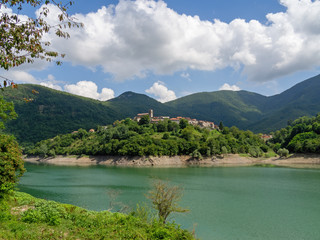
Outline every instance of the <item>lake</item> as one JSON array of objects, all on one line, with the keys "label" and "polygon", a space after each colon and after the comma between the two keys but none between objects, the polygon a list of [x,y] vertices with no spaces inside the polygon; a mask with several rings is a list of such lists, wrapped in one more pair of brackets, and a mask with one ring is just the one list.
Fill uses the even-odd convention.
[{"label": "lake", "polygon": [[259,239],[263,240],[286,239],[295,240],[320,238],[320,169],[301,169],[273,167],[207,167],[165,168],[134,168],[95,166],[85,167],[41,165],[26,164],[27,171],[20,181],[19,189],[38,197],[68,203],[94,210],[104,210],[109,209],[110,197],[107,193],[113,190],[121,192],[116,200],[132,207],[138,203],[148,201],[144,196],[151,188],[152,179],[162,179],[184,188],[184,195],[180,205],[190,209],[189,213],[175,215],[170,220],[174,220],[184,228],[191,230],[195,228],[197,238],[210,240]]}]

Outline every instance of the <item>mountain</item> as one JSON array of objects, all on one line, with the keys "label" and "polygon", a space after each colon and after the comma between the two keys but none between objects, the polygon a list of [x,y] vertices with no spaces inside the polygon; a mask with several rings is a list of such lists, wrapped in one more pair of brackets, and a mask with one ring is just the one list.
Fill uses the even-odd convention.
[{"label": "mountain", "polygon": [[287,90],[280,94],[269,97],[266,105],[261,109],[264,113],[263,117],[256,122],[251,124],[248,128],[253,131],[258,132],[262,129],[266,132],[273,131],[282,128],[286,126],[288,121],[296,119],[303,116],[313,116],[320,112],[320,75],[316,76],[299,83]]},{"label": "mountain", "polygon": [[[44,139],[53,137],[59,134],[71,132],[82,128],[86,129],[95,128],[99,125],[106,125],[111,124],[117,120],[129,117],[133,118],[138,112],[148,112],[149,109],[153,109],[160,114],[169,115],[173,115],[173,109],[164,105],[157,101],[145,95],[131,92],[126,92],[114,99],[104,102],[74,95],[38,85],[24,84],[20,84],[17,89],[12,89],[8,88],[1,93],[7,101],[13,101],[15,105],[15,110],[19,116],[16,120],[9,121],[5,130],[14,134],[20,143],[26,142],[30,142],[34,143]],[[33,99],[28,102],[22,99]]]},{"label": "mountain", "polygon": [[134,92],[129,91],[124,93],[117,97],[107,101],[107,105],[116,111],[119,111],[118,116],[123,116],[118,119],[123,119],[127,117],[131,117],[132,118],[138,114],[136,113],[146,113],[151,109],[153,109],[157,116],[158,115],[164,116],[162,115],[174,116],[176,112],[174,108],[167,106],[143,94],[134,93]]},{"label": "mountain", "polygon": [[[15,109],[19,117],[15,120],[10,121],[7,125],[6,129],[15,135],[19,142],[36,142],[45,138],[49,138],[61,133],[67,133],[82,128],[88,129],[93,128],[98,124],[102,125],[110,123],[117,119],[117,112],[103,103],[98,101],[74,95],[37,85],[22,84],[16,89],[6,89],[2,92],[6,100],[13,101],[15,105]],[[24,101],[24,98],[33,100],[28,102]]]},{"label": "mountain", "polygon": [[[213,121],[217,124],[221,121],[227,126],[236,126],[242,129],[247,129],[257,132],[267,133],[285,127],[288,121],[303,116],[312,116],[320,112],[320,74],[296,85],[280,94],[268,97],[251,92],[243,91],[234,92],[230,91],[203,92],[194,94],[163,104],[145,95],[132,92],[126,92],[115,98],[104,102],[82,97],[36,85],[22,84],[16,89],[7,88],[1,93],[7,101],[14,101],[16,111],[20,117],[16,120],[10,121],[7,125],[7,131],[14,134],[20,143],[36,142],[40,140],[53,137],[58,134],[71,132],[80,128],[88,129],[95,128],[99,125],[108,125],[115,121],[129,117],[132,118],[138,113],[148,112],[152,108],[156,117],[162,115],[174,117],[179,116],[186,116],[203,120]],[[22,98],[34,100],[27,103]]]},{"label": "mountain", "polygon": [[261,108],[267,103],[267,97],[255,93],[244,91],[235,92],[231,91],[219,91],[215,92],[206,92],[194,94],[166,103],[166,105],[174,108],[184,113],[188,113],[189,117],[205,120],[213,121],[217,123],[221,121],[227,126],[232,126],[234,125],[240,128],[244,128],[251,123],[260,119],[263,114]]},{"label": "mountain", "polygon": [[226,126],[230,126],[234,125],[242,129],[248,129],[257,132],[268,132],[276,130],[286,126],[288,120],[292,120],[302,116],[312,116],[320,112],[320,75],[306,80],[296,85],[280,94],[269,97],[263,96],[255,93],[244,91],[233,92],[231,91],[222,91],[198,93],[194,94],[166,103],[166,105],[185,111],[189,110],[191,116],[208,120],[218,123],[222,121]]}]

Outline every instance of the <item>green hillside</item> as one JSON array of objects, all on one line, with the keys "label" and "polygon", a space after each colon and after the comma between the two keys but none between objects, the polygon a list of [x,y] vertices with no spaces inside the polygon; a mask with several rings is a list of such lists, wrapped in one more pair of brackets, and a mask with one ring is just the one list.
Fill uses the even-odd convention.
[{"label": "green hillside", "polygon": [[256,122],[247,127],[256,132],[263,131],[268,132],[277,130],[286,126],[288,121],[296,119],[303,116],[313,116],[320,112],[320,75],[314,77],[297,84],[291,88],[282,93],[268,98],[267,104],[263,106],[262,110],[264,114],[263,118]]},{"label": "green hillside", "polygon": [[197,93],[166,103],[167,106],[174,107],[180,111],[189,111],[190,116],[211,121],[218,123],[221,121],[227,126],[236,126],[242,129],[246,129],[257,132],[267,133],[285,127],[288,121],[304,116],[311,116],[320,112],[320,75],[306,80],[296,85],[282,93],[274,96],[268,97],[254,93],[245,91],[234,92],[230,91],[224,91]]},{"label": "green hillside", "polygon": [[44,156],[42,157],[61,155],[99,155],[122,156],[162,156],[191,155],[193,158],[202,159],[202,157],[211,157],[223,154],[232,153],[248,154],[253,157],[271,156],[275,154],[272,151],[260,137],[249,131],[244,131],[234,127],[229,128],[225,127],[219,131],[215,129],[202,128],[188,124],[187,120],[182,119],[178,124],[169,120],[165,120],[160,123],[149,123],[149,120],[137,122],[128,118],[118,122],[113,126],[109,126],[106,128],[101,127],[95,132],[88,132],[84,130],[80,130],[75,133],[60,135],[50,139],[44,140],[36,144],[34,148],[26,152],[29,155]]},{"label": "green hillside", "polygon": [[[50,138],[60,134],[68,133],[83,128],[87,130],[92,128],[96,129],[98,125],[105,125],[112,124],[114,121],[128,117],[133,117],[140,112],[148,112],[149,109],[154,109],[157,114],[172,115],[174,110],[145,95],[131,92],[127,92],[114,99],[104,102],[74,95],[64,92],[55,90],[38,85],[22,84],[16,89],[7,88],[0,93],[8,101],[13,101],[15,105],[15,110],[19,116],[16,120],[8,122],[7,127],[7,132],[14,134],[20,143],[34,143],[44,139]],[[27,102],[23,99],[32,99],[32,101]],[[33,90],[37,90],[36,94]]]},{"label": "green hillside", "polygon": [[260,110],[267,100],[267,97],[258,94],[245,91],[234,92],[230,91],[219,91],[215,92],[206,92],[193,94],[167,103],[165,105],[178,109],[182,112],[189,113],[190,117],[206,120],[213,121],[217,123],[221,121],[228,126],[232,126],[234,125],[238,127],[243,128],[253,122],[261,118],[264,113]]},{"label": "green hillside", "polygon": [[0,239],[13,240],[58,239],[107,239],[111,240],[126,239],[183,239],[188,240],[195,239],[191,232],[183,229],[178,225],[174,223],[162,223],[148,215],[146,208],[140,207],[128,214],[119,212],[103,211],[99,212],[87,210],[73,205],[60,203],[36,198],[28,194],[20,192],[15,192],[4,199],[0,199]]},{"label": "green hillside", "polygon": [[[285,127],[288,121],[303,116],[311,116],[320,112],[320,75],[301,82],[283,93],[269,97],[246,91],[233,92],[229,91],[203,92],[194,94],[163,104],[145,95],[132,92],[126,92],[115,98],[105,102],[95,100],[74,95],[37,85],[21,84],[18,89],[6,89],[0,93],[8,101],[14,101],[16,111],[19,116],[17,120],[12,121],[7,124],[7,131],[14,134],[20,143],[34,143],[44,139],[51,138],[59,134],[69,133],[80,128],[88,129],[95,128],[99,125],[108,125],[117,120],[124,119],[128,117],[132,118],[138,113],[146,112],[153,108],[155,116],[165,115],[173,117],[182,116],[215,122],[217,125],[221,120],[225,126],[236,126],[242,129],[247,129],[256,132],[266,133]],[[27,103],[22,98],[34,100]],[[34,88],[38,93],[31,93]]]},{"label": "green hillside", "polygon": [[[7,131],[15,135],[19,142],[36,142],[42,139],[53,137],[61,133],[71,132],[80,128],[90,129],[94,128],[98,125],[105,125],[114,121],[117,119],[117,112],[113,109],[109,107],[102,102],[65,93],[37,85],[19,85],[18,89],[6,89],[2,93],[6,100],[15,102],[15,110],[19,116],[17,119],[9,122],[6,127]],[[24,98],[33,100],[25,103]],[[35,90],[39,93],[34,94],[31,90]]]},{"label": "green hillside", "polygon": [[147,113],[151,109],[153,109],[157,116],[164,115],[175,116],[176,112],[174,108],[169,107],[143,94],[134,93],[129,91],[124,93],[117,97],[106,102],[107,106],[108,106],[118,112],[119,120],[128,117],[132,118],[138,114],[136,113]]},{"label": "green hillside", "polygon": [[315,153],[320,154],[320,114],[313,117],[304,116],[292,121],[290,121],[287,127],[277,131],[273,132],[273,137],[270,141],[271,145],[273,145],[273,149],[286,148],[292,153]]}]

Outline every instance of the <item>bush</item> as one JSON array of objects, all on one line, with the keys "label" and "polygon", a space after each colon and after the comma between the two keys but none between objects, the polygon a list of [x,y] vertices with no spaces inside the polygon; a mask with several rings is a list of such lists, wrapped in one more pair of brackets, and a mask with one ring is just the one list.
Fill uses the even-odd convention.
[{"label": "bush", "polygon": [[66,216],[66,211],[62,206],[55,202],[51,201],[39,201],[39,202],[35,204],[34,209],[31,208],[24,212],[22,216],[22,221],[29,223],[37,223],[42,222],[47,223],[50,225],[56,225],[60,224],[62,218]]},{"label": "bush", "polygon": [[191,155],[192,157],[198,159],[198,160],[202,160],[202,156],[200,152],[196,149],[196,150],[193,151]]},{"label": "bush", "polygon": [[289,153],[289,151],[287,149],[283,148],[282,148],[277,151],[279,152],[277,152],[280,157],[288,157]]},{"label": "bush", "polygon": [[263,151],[258,147],[252,147],[249,149],[249,153],[251,156],[256,158],[264,156],[263,155]]},{"label": "bush", "polygon": [[[165,223],[169,215],[174,212],[186,212],[189,210],[179,206],[178,202],[180,201],[183,195],[182,189],[178,186],[170,186],[167,182],[161,181],[155,181],[153,184],[153,188],[146,197],[151,200],[153,206],[158,212],[159,221]],[[162,233],[159,235],[162,235],[163,231]]]}]

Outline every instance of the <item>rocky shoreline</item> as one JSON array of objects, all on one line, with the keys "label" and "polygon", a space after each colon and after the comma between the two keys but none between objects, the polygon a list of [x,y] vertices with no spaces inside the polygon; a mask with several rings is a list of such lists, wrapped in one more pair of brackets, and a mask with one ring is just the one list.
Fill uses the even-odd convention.
[{"label": "rocky shoreline", "polygon": [[310,155],[296,154],[286,158],[279,158],[275,157],[271,158],[254,158],[242,156],[235,154],[229,154],[222,157],[214,157],[199,159],[192,158],[191,156],[160,156],[162,157],[153,156],[134,157],[124,156],[60,156],[44,158],[36,156],[25,156],[24,158],[25,162],[40,164],[46,164],[70,166],[78,166],[101,165],[111,166],[152,167],[181,167],[197,165],[198,166],[242,166],[272,164],[270,165],[283,166],[306,167],[320,167],[320,155]]}]

